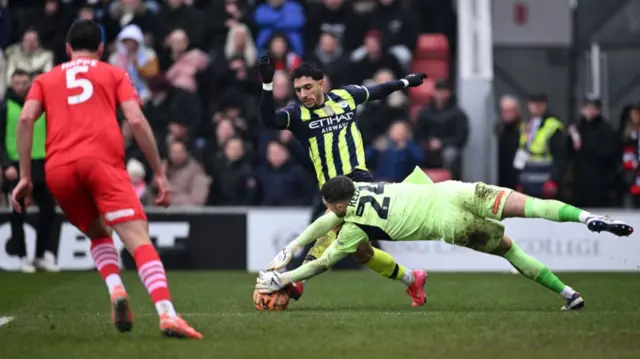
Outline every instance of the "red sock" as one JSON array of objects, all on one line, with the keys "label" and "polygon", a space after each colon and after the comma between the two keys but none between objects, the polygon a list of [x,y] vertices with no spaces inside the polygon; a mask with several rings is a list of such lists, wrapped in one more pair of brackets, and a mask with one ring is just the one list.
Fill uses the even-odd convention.
[{"label": "red sock", "polygon": [[125,288],[120,277],[120,271],[118,258],[118,253],[113,242],[112,238],[108,237],[98,238],[91,241],[91,254],[98,271],[106,283],[110,293],[113,293],[118,287]]},{"label": "red sock", "polygon": [[120,271],[118,259],[118,253],[113,242],[112,238],[108,237],[91,240],[91,254],[98,270],[100,274],[105,280],[110,275],[114,274],[119,275]]},{"label": "red sock", "polygon": [[168,284],[165,271],[162,263],[160,260],[156,250],[150,243],[139,247],[134,252],[134,257],[140,278],[147,289],[153,302],[156,303],[160,301],[170,301],[170,293],[168,288]]}]

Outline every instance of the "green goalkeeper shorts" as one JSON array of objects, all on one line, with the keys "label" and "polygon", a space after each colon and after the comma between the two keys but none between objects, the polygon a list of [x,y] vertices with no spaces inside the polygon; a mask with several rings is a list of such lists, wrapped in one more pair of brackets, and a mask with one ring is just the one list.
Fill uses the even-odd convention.
[{"label": "green goalkeeper shorts", "polygon": [[439,220],[441,221],[442,235],[447,243],[463,246],[482,252],[490,252],[497,248],[504,235],[504,225],[499,222],[502,218],[502,214],[505,203],[512,190],[486,184],[481,182],[469,183],[454,181],[447,181],[436,184],[438,198],[442,201],[443,205],[440,210]]}]

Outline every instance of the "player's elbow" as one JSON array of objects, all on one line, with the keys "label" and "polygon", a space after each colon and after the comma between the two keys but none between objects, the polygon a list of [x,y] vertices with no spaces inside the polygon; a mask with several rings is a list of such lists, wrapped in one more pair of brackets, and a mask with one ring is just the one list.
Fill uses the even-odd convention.
[{"label": "player's elbow", "polygon": [[139,129],[143,127],[144,127],[146,120],[142,115],[138,116],[127,117],[127,120],[132,130]]},{"label": "player's elbow", "polygon": [[23,126],[32,126],[35,121],[36,117],[35,116],[31,116],[26,114],[22,114],[19,118],[19,124]]}]

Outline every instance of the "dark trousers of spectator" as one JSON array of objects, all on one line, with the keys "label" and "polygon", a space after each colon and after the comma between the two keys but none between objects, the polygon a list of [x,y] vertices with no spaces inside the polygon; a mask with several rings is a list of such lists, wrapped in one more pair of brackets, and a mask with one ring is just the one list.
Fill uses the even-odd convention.
[{"label": "dark trousers of spectator", "polygon": [[[55,253],[55,251],[52,246],[51,234],[55,219],[55,201],[44,182],[35,182],[33,186],[32,196],[38,206],[39,210],[36,228],[36,259],[42,259],[46,250]],[[24,229],[26,211],[18,212],[13,210],[10,218],[12,235],[10,243],[11,253],[21,258],[27,257],[25,234]],[[10,183],[10,189],[14,188],[17,182]]]}]

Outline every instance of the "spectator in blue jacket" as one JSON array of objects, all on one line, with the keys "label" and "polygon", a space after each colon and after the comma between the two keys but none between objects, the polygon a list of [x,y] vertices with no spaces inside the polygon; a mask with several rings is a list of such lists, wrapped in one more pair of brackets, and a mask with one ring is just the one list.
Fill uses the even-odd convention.
[{"label": "spectator in blue jacket", "polygon": [[259,192],[259,205],[264,206],[307,206],[311,204],[312,197],[314,193],[313,182],[309,181],[309,177],[308,173],[304,171],[302,167],[290,159],[290,155],[287,147],[277,141],[272,141],[268,144],[267,151],[267,163],[259,167],[255,175],[258,184]]},{"label": "spectator in blue jacket", "polygon": [[302,56],[304,51],[302,32],[302,28],[306,21],[305,15],[302,7],[299,3],[289,0],[268,0],[265,4],[258,6],[254,14],[254,20],[259,29],[258,35],[256,41],[258,48],[263,51],[267,48],[269,40],[275,31],[280,32],[286,35],[295,53]]},{"label": "spectator in blue jacket", "polygon": [[424,154],[411,137],[411,133],[407,122],[401,120],[393,123],[388,131],[388,135],[380,137],[374,142],[373,146],[367,148],[366,153],[366,159],[369,166],[373,171],[375,177],[379,180],[394,182],[401,182],[405,177],[411,173],[413,169],[424,161]]}]

